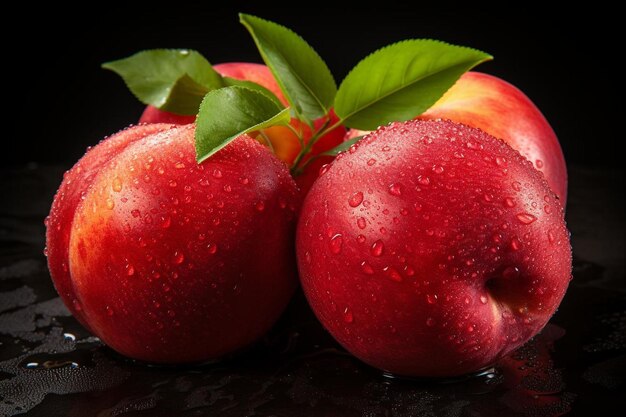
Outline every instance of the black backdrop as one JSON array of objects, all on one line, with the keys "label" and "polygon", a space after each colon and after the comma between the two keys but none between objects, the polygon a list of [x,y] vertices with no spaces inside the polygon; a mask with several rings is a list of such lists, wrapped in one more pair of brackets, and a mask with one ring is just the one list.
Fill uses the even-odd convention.
[{"label": "black backdrop", "polygon": [[84,8],[65,9],[57,4],[43,8],[25,3],[15,15],[3,14],[4,21],[15,19],[21,29],[13,31],[3,24],[5,102],[11,110],[4,112],[4,124],[10,128],[2,155],[5,165],[19,165],[29,162],[72,164],[84,151],[85,147],[137,120],[142,107],[130,94],[117,76],[99,68],[99,63],[129,55],[141,49],[161,47],[184,47],[200,50],[214,63],[229,61],[261,61],[249,36],[238,22],[236,11],[251,13],[285,24],[306,38],[326,60],[339,82],[355,63],[375,48],[406,38],[430,37],[478,48],[494,54],[495,61],[482,65],[480,70],[505,78],[526,92],[542,110],[557,132],[569,163],[613,167],[620,165],[620,156],[613,149],[623,136],[617,102],[622,82],[614,57],[621,52],[614,44],[617,28],[611,18],[615,14],[594,4],[583,10],[566,10],[561,13],[549,13],[541,7],[526,3],[503,2],[502,9],[477,6],[460,9],[443,2],[441,8],[410,2],[385,0],[381,3],[355,8],[344,7],[338,2],[331,8],[318,2],[273,8],[261,4],[236,6],[235,2],[219,5],[207,1],[200,3],[171,2],[166,8],[147,3],[141,6],[117,5],[111,2],[85,4]]}]

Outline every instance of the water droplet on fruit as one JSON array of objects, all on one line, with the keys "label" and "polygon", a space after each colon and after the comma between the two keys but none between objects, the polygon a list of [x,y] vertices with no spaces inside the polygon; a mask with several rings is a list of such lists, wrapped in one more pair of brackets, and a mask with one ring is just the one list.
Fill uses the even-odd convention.
[{"label": "water droplet on fruit", "polygon": [[367,163],[368,166],[371,166],[375,164],[376,162],[376,160],[372,158],[373,159],[369,159]]},{"label": "water droplet on fruit", "polygon": [[174,264],[180,264],[184,262],[185,256],[184,258],[184,253],[181,251],[178,250],[174,252],[173,259]]},{"label": "water droplet on fruit", "polygon": [[223,176],[222,172],[219,168],[215,168],[212,174],[214,178],[222,178]]},{"label": "water droplet on fruit", "polygon": [[167,216],[163,218],[162,219],[161,227],[165,229],[169,228],[171,224],[171,218],[168,216]]},{"label": "water droplet on fruit", "polygon": [[425,322],[428,327],[433,327],[435,325],[435,321],[432,317],[428,317]]},{"label": "water droplet on fruit", "polygon": [[385,272],[389,279],[396,282],[402,282],[402,277],[398,271],[392,267],[387,267],[383,268],[384,273]]},{"label": "water droplet on fruit", "polygon": [[538,219],[534,216],[528,213],[520,213],[516,215],[516,217],[520,223],[527,225],[533,223],[533,222]]},{"label": "water droplet on fruit", "polygon": [[521,183],[517,181],[514,181],[512,184],[512,188],[516,191],[518,192],[521,191]]},{"label": "water droplet on fruit", "polygon": [[174,180],[169,180],[168,183],[169,186],[173,188],[175,188],[177,186],[177,182]]},{"label": "water droplet on fruit", "polygon": [[415,204],[414,202],[414,210],[417,212],[423,211],[422,210],[423,207],[422,204],[416,202]]},{"label": "water droplet on fruit", "polygon": [[255,204],[255,209],[259,212],[260,212],[264,211],[265,207],[265,203],[262,201],[260,201]]},{"label": "water droplet on fruit", "polygon": [[239,177],[239,182],[243,185],[247,185],[249,183],[249,179],[246,177],[241,177],[240,179]]},{"label": "water droplet on fruit", "polygon": [[230,193],[232,191],[232,187],[228,184],[227,184],[223,186],[223,190],[228,193]]},{"label": "water droplet on fruit", "polygon": [[177,169],[183,169],[185,168],[185,164],[183,162],[179,161],[174,164],[174,167]]},{"label": "water droplet on fruit", "polygon": [[218,248],[217,244],[212,242],[207,245],[207,247],[208,253],[213,255],[214,254],[217,252]]},{"label": "water droplet on fruit", "polygon": [[120,192],[122,189],[122,181],[117,177],[115,177],[112,182],[112,190],[116,192]]},{"label": "water droplet on fruit", "polygon": [[503,203],[505,207],[511,208],[515,206],[516,205],[514,199],[510,197],[506,197]]},{"label": "water droplet on fruit", "polygon": [[129,264],[126,265],[126,270],[127,276],[133,276],[135,273],[135,269],[133,265]]},{"label": "water droplet on fruit", "polygon": [[358,243],[365,243],[366,239],[365,235],[359,234],[356,239]]},{"label": "water droplet on fruit", "polygon": [[363,193],[359,191],[351,196],[348,201],[350,206],[353,207],[357,207],[360,205],[363,200]]},{"label": "water droplet on fruit", "polygon": [[363,217],[359,217],[357,220],[357,225],[360,229],[364,229],[366,226],[366,221]]},{"label": "water droplet on fruit", "polygon": [[539,170],[543,168],[544,164],[544,162],[542,160],[538,159],[535,162],[535,164],[537,168],[538,170],[539,168]]},{"label": "water droplet on fruit", "polygon": [[420,185],[424,186],[428,186],[430,183],[430,178],[426,176],[420,176],[422,175],[418,176],[417,181]]},{"label": "water droplet on fruit", "polygon": [[479,299],[482,304],[486,304],[488,300],[486,295],[481,295]]},{"label": "water droplet on fruit", "polygon": [[331,252],[335,254],[339,254],[341,252],[343,243],[343,238],[341,234],[335,234],[330,240],[329,244]]},{"label": "water droplet on fruit", "polygon": [[550,214],[552,211],[552,209],[550,205],[545,205],[544,207],[544,211],[546,214]]},{"label": "water droplet on fruit", "polygon": [[402,193],[402,185],[397,183],[392,183],[391,185],[390,183],[388,190],[390,194],[396,196],[400,196]]},{"label": "water droplet on fruit", "polygon": [[111,198],[107,198],[106,201],[106,207],[110,210],[111,210],[115,207],[115,203],[114,202]]},{"label": "water droplet on fruit", "polygon": [[443,166],[439,165],[433,165],[432,170],[435,174],[442,174],[444,171],[445,170]]},{"label": "water droplet on fruit", "polygon": [[109,316],[113,316],[114,315],[114,311],[111,306],[106,306],[105,310],[107,315]]},{"label": "water droplet on fruit", "polygon": [[350,307],[346,307],[343,312],[344,320],[347,323],[352,323],[354,319],[353,315],[349,308]]},{"label": "water droplet on fruit", "polygon": [[516,251],[520,249],[522,245],[518,238],[517,237],[513,237],[511,240],[510,246],[513,251]]},{"label": "water droplet on fruit", "polygon": [[502,166],[506,163],[506,159],[503,157],[499,157],[499,156],[495,158],[495,161],[496,165],[501,166]]},{"label": "water droplet on fruit", "polygon": [[378,257],[382,255],[384,250],[384,243],[380,240],[376,240],[372,245],[370,249],[370,252],[372,256]]},{"label": "water droplet on fruit", "polygon": [[427,294],[426,297],[427,302],[432,305],[433,304],[437,303],[438,297],[436,294]]},{"label": "water droplet on fruit", "polygon": [[77,299],[73,299],[72,303],[75,310],[78,311],[82,311],[82,305],[80,303]]},{"label": "water droplet on fruit", "polygon": [[473,325],[468,325],[466,329],[468,333],[469,332],[470,333],[474,331],[474,329],[475,329]]},{"label": "water droplet on fruit", "polygon": [[510,266],[505,269],[502,273],[502,277],[506,279],[512,279],[517,278],[520,274],[520,269],[514,266]]},{"label": "water droplet on fruit", "polygon": [[329,168],[330,168],[330,164],[325,164],[320,168],[319,172],[319,175],[320,177],[328,172]]},{"label": "water droplet on fruit", "polygon": [[368,262],[364,261],[361,264],[361,268],[364,273],[368,275],[370,275],[374,274],[374,270],[373,268]]}]

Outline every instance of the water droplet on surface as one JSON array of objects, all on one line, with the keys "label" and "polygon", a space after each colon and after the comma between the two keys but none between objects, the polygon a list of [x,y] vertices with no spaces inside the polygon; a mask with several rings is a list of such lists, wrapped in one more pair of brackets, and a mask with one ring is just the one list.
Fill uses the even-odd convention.
[{"label": "water droplet on surface", "polygon": [[546,214],[550,214],[552,211],[552,209],[550,205],[545,205],[544,207],[544,211]]},{"label": "water droplet on surface", "polygon": [[179,161],[174,164],[174,167],[177,169],[183,169],[185,168],[185,164],[183,162]]},{"label": "water droplet on surface", "polygon": [[255,209],[259,212],[263,212],[265,208],[265,203],[262,201],[260,201],[255,204]]},{"label": "water droplet on surface", "polygon": [[496,157],[495,160],[496,165],[501,166],[502,166],[506,163],[506,159],[503,157]]},{"label": "water droplet on surface", "polygon": [[106,207],[110,210],[111,210],[115,207],[115,203],[114,202],[111,198],[107,198],[106,201]]},{"label": "water droplet on surface", "polygon": [[506,197],[503,203],[505,207],[511,208],[515,206],[516,205],[514,199],[510,197]]},{"label": "water droplet on surface", "polygon": [[442,174],[444,171],[445,170],[443,166],[439,165],[434,165],[432,169],[432,171],[436,174]]},{"label": "water droplet on surface", "polygon": [[218,178],[218,179],[223,177],[222,171],[218,168],[215,168],[212,174],[214,178]]},{"label": "water droplet on surface", "polygon": [[217,252],[218,248],[217,244],[212,242],[207,245],[207,249],[209,253],[210,254],[214,254]]},{"label": "water droplet on surface", "polygon": [[352,323],[354,319],[353,315],[349,307],[346,307],[344,310],[343,314],[344,320],[347,323]]},{"label": "water droplet on surface", "polygon": [[535,162],[535,164],[537,168],[538,170],[539,168],[539,170],[543,168],[544,164],[544,162],[542,160],[538,159]]},{"label": "water droplet on surface", "polygon": [[417,181],[420,185],[424,186],[428,186],[430,183],[430,178],[426,176],[420,176],[422,175],[418,176]]},{"label": "water droplet on surface", "polygon": [[227,184],[223,186],[223,190],[228,193],[230,193],[232,191],[232,187],[228,184]]},{"label": "water droplet on surface", "polygon": [[533,222],[538,219],[534,216],[528,213],[517,213],[516,217],[520,223],[527,225],[533,223]]},{"label": "water droplet on surface", "polygon": [[549,243],[553,244],[555,241],[555,236],[552,230],[549,230],[548,233],[548,239]]},{"label": "water droplet on surface", "polygon": [[367,163],[367,165],[371,166],[375,164],[376,162],[376,160],[372,158],[373,159],[369,159]]},{"label": "water droplet on surface", "polygon": [[372,245],[370,249],[370,252],[372,256],[378,257],[382,255],[384,251],[384,243],[380,240],[376,240]]},{"label": "water droplet on surface", "polygon": [[363,217],[359,217],[357,220],[357,225],[360,229],[364,229],[366,226],[366,221]]},{"label": "water droplet on surface", "polygon": [[510,248],[514,251],[518,251],[521,247],[522,245],[520,241],[517,237],[515,237],[511,239]]},{"label": "water droplet on surface", "polygon": [[185,256],[184,258],[184,253],[181,251],[178,250],[174,252],[173,259],[174,264],[176,264],[178,265],[184,262]]},{"label": "water droplet on surface", "polygon": [[482,304],[486,304],[488,300],[487,296],[483,295],[481,295],[479,299]]},{"label": "water droplet on surface", "polygon": [[330,249],[333,254],[338,254],[341,252],[343,243],[343,238],[341,234],[336,234],[330,239],[329,243]]},{"label": "water droplet on surface", "polygon": [[356,239],[358,243],[365,243],[366,239],[365,235],[359,234]]},{"label": "water droplet on surface", "polygon": [[437,303],[438,297],[436,294],[427,294],[426,297],[427,302],[432,305],[433,304]]},{"label": "water droplet on surface", "polygon": [[475,329],[473,325],[468,325],[466,329],[468,333],[469,332],[470,333],[474,331],[474,329]]},{"label": "water droplet on surface", "polygon": [[388,190],[390,194],[396,196],[400,196],[402,193],[402,185],[397,183],[393,183],[389,185]]},{"label": "water droplet on surface", "polygon": [[165,229],[169,228],[171,224],[171,218],[168,216],[167,216],[163,218],[162,219],[161,227]]},{"label": "water droplet on surface", "polygon": [[375,272],[373,268],[367,261],[363,261],[362,263],[361,261],[361,268],[364,273],[368,275],[371,275]]},{"label": "water droplet on surface", "polygon": [[177,182],[174,180],[169,180],[168,183],[169,186],[173,188],[177,187]]},{"label": "water droplet on surface", "polygon": [[517,181],[514,181],[512,184],[512,188],[516,191],[518,192],[521,191],[521,183]]},{"label": "water droplet on surface", "polygon": [[505,269],[502,274],[503,278],[509,279],[513,279],[518,277],[520,274],[520,269],[514,266],[510,266]]},{"label": "water droplet on surface", "polygon": [[133,276],[135,273],[135,269],[133,265],[129,264],[126,265],[126,270],[127,276]]},{"label": "water droplet on surface", "polygon": [[77,299],[73,299],[72,303],[75,310],[78,311],[82,311],[82,305],[80,303]]},{"label": "water droplet on surface", "polygon": [[112,182],[112,190],[116,192],[120,192],[122,189],[122,182],[119,177],[115,177]]},{"label": "water droplet on surface", "polygon": [[357,207],[360,205],[363,200],[363,193],[359,191],[351,196],[348,201],[350,206],[353,207]]},{"label": "water droplet on surface", "polygon": [[113,316],[114,314],[114,312],[112,308],[113,307],[107,306],[105,308],[106,314],[109,316]]},{"label": "water droplet on surface", "polygon": [[416,202],[415,204],[414,202],[414,210],[417,212],[423,211],[422,210],[423,207],[422,204]]},{"label": "water droplet on surface", "polygon": [[382,269],[385,272],[389,279],[396,282],[402,282],[402,277],[398,271],[392,267],[386,267]]}]

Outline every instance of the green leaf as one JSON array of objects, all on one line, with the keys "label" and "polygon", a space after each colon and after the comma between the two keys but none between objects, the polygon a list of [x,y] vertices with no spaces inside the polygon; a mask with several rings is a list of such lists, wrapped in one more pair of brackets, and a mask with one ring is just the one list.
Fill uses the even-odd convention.
[{"label": "green leaf", "polygon": [[259,92],[264,94],[273,101],[281,108],[284,108],[284,106],[275,94],[268,89],[254,82],[245,80],[241,80],[233,78],[228,77],[224,77],[223,79],[226,86],[239,86],[248,88]]},{"label": "green leaf", "polygon": [[347,151],[351,146],[359,141],[365,137],[363,136],[358,136],[341,143],[335,147],[331,149],[319,154],[319,156],[336,156],[343,152]]},{"label": "green leaf", "polygon": [[422,39],[402,41],[377,50],[356,65],[340,85],[335,101],[335,112],[348,127],[364,130],[373,130],[392,121],[404,121],[414,118],[428,109],[459,79],[462,74],[479,64],[492,59],[490,55],[474,49],[452,45],[432,40]]},{"label": "green leaf", "polygon": [[281,25],[246,14],[240,14],[240,21],[248,30],[252,36],[258,48],[263,59],[272,72],[285,96],[297,114],[306,120],[311,120],[327,115],[330,109],[337,91],[336,84],[328,67],[321,58],[306,41],[289,29]]},{"label": "green leaf", "polygon": [[203,56],[194,50],[175,50],[157,49],[143,51],[123,59],[106,63],[102,67],[113,71],[122,77],[130,90],[141,102],[174,113],[186,115],[195,115],[203,98],[208,91],[225,86],[223,79]]},{"label": "green leaf", "polygon": [[273,100],[261,92],[240,86],[232,86],[210,91],[201,103],[196,122],[195,140],[197,160],[200,164],[239,136],[254,131],[277,125],[287,125],[290,120],[289,109],[276,104]]}]

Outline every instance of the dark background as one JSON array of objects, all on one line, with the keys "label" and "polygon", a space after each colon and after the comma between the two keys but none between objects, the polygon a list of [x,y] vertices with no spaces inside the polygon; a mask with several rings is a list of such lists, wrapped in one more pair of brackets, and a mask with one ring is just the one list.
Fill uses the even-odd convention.
[{"label": "dark background", "polygon": [[261,61],[247,32],[238,22],[237,11],[255,14],[288,26],[307,39],[327,62],[339,83],[354,64],[376,48],[402,39],[428,37],[481,49],[495,55],[495,61],[480,66],[480,70],[502,77],[522,89],[544,113],[560,138],[568,163],[610,167],[618,166],[618,153],[613,149],[623,136],[619,127],[621,115],[613,104],[623,83],[614,56],[620,53],[614,35],[618,28],[611,19],[616,14],[594,3],[583,10],[569,8],[558,13],[551,13],[532,3],[505,2],[500,8],[473,5],[462,9],[445,2],[438,7],[418,2],[385,1],[351,8],[344,7],[337,1],[332,7],[318,2],[300,2],[278,8],[260,4],[240,6],[231,1],[224,5],[206,1],[200,6],[177,1],[162,7],[148,3],[139,6],[119,5],[113,2],[85,4],[85,8],[65,9],[57,4],[43,8],[28,4],[14,15],[5,14],[3,19],[16,20],[21,30],[13,31],[3,25],[5,87],[8,91],[10,112],[5,113],[5,125],[10,126],[5,151],[1,153],[6,165],[19,165],[29,162],[73,164],[88,146],[136,121],[142,109],[117,76],[99,68],[102,62],[127,56],[142,49],[162,47],[198,49],[213,63],[232,61]]}]

